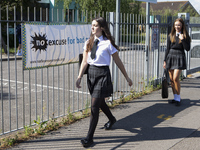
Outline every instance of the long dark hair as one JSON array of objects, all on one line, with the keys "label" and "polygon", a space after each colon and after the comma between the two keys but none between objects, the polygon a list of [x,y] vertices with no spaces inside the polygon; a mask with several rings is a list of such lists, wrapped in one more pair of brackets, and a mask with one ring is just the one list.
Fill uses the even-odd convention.
[{"label": "long dark hair", "polygon": [[[169,36],[170,36],[170,40],[172,43],[176,42],[176,37],[175,22],[177,21],[181,22],[182,26],[181,32],[186,40],[187,40],[191,41],[190,37],[188,33],[183,19],[181,18],[177,18],[174,22],[171,32]],[[181,41],[179,38],[179,43],[181,43]]]},{"label": "long dark hair", "polygon": [[[118,46],[116,45],[113,37],[112,37],[108,27],[108,23],[106,22],[105,18],[101,17],[100,17],[93,19],[93,20],[97,21],[99,25],[102,30],[102,34],[104,39],[107,38],[109,41],[110,39],[111,44],[118,50],[119,50]],[[87,43],[86,50],[87,52],[91,51],[93,45],[94,39],[94,34],[93,36],[92,31],[90,35],[89,42]]]}]

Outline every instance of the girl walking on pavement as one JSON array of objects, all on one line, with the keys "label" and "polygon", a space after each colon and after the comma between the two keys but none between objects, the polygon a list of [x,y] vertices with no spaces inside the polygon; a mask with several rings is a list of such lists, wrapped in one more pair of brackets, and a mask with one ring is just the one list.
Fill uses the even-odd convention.
[{"label": "girl walking on pavement", "polygon": [[174,99],[167,102],[171,103],[175,103],[176,106],[180,106],[181,102],[180,91],[181,87],[180,84],[179,77],[182,71],[182,70],[186,69],[186,59],[184,50],[189,51],[190,49],[190,44],[191,40],[187,31],[186,28],[185,24],[182,18],[177,18],[179,19],[176,19],[173,25],[171,32],[168,37],[167,40],[167,48],[164,59],[164,63],[163,65],[164,69],[168,69],[171,83],[172,90],[174,95]]},{"label": "girl walking on pavement", "polygon": [[111,58],[111,56],[118,67],[121,71],[130,86],[132,86],[132,81],[127,74],[127,73],[121,60],[118,55],[118,47],[115,43],[113,39],[109,30],[108,25],[106,21],[103,17],[99,17],[92,21],[91,32],[90,38],[85,43],[84,47],[83,58],[80,69],[76,84],[77,89],[82,87],[80,85],[83,74],[88,66],[87,82],[89,91],[91,95],[91,113],[89,129],[87,136],[80,141],[84,147],[90,147],[93,143],[93,136],[98,122],[99,116],[99,108],[103,111],[109,120],[103,127],[107,130],[111,129],[111,128],[116,121],[116,119],[111,112],[109,108],[105,102],[105,98],[111,96],[113,92],[113,88],[111,78],[109,67]]}]

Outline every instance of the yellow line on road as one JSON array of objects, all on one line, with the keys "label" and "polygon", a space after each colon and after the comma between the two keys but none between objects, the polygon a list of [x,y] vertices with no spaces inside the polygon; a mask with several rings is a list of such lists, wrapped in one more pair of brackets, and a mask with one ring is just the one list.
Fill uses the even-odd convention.
[{"label": "yellow line on road", "polygon": [[168,120],[173,117],[171,116],[167,116],[167,118],[165,114],[162,114],[156,117],[160,119]]}]

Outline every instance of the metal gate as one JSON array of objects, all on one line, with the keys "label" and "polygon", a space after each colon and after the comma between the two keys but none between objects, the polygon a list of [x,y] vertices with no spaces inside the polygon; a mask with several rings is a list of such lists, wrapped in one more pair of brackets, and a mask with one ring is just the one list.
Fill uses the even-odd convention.
[{"label": "metal gate", "polygon": [[[92,18],[96,16],[104,16],[108,22],[113,35],[115,37],[115,13],[93,12],[94,13],[82,12],[72,12],[73,15],[72,20],[65,16],[64,10],[51,10],[52,14],[50,15],[50,10],[39,8],[33,8],[29,14],[31,8],[27,8],[27,14],[26,21],[23,17],[22,8],[17,11],[15,7],[10,10],[7,6],[6,13],[6,17],[2,18],[0,10],[0,28],[1,72],[0,76],[1,84],[0,119],[0,135],[4,134],[24,128],[25,126],[34,125],[34,120],[40,119],[41,122],[49,120],[51,118],[57,118],[75,112],[82,110],[90,106],[90,96],[87,89],[86,80],[86,76],[83,77],[82,82],[82,88],[78,90],[75,86],[75,82],[78,75],[78,63],[70,63],[66,65],[46,68],[33,70],[23,70],[23,62],[22,57],[14,55],[16,54],[18,44],[16,34],[16,26],[22,22],[31,21],[50,22],[49,20],[56,22],[67,22],[68,24],[91,23]],[[164,57],[164,53],[166,49],[166,41],[169,28],[169,23],[166,17],[160,16],[159,20],[157,16],[153,16],[152,21],[149,26],[150,31],[148,35],[146,35],[146,17],[141,15],[127,14],[120,13],[119,45],[120,49],[119,54],[129,75],[133,81],[133,86],[129,87],[125,79],[112,62],[110,67],[112,74],[114,89],[114,95],[107,100],[113,100],[118,99],[122,96],[128,95],[130,91],[139,92],[143,91],[146,88],[148,81],[160,80],[162,76],[163,70],[162,66]],[[149,36],[150,44],[146,48],[145,46],[146,36]],[[158,43],[157,47],[151,46],[157,42]],[[200,64],[197,64],[197,67],[195,71],[197,71]],[[192,65],[193,60],[188,59]],[[21,12],[19,17],[17,12]],[[191,66],[188,71],[192,70]],[[39,17],[37,14],[39,9]],[[79,14],[75,18],[75,14]],[[191,24],[189,27],[193,27]],[[49,18],[51,15],[52,19]],[[148,60],[146,59],[148,55]]]}]

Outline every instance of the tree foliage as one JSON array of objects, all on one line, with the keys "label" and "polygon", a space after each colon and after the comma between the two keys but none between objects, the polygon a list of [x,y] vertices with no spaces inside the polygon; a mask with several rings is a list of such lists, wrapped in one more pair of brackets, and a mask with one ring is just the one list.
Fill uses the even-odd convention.
[{"label": "tree foliage", "polygon": [[37,0],[0,0],[1,14],[1,20],[6,20],[7,9],[8,7],[9,18],[7,19],[11,20],[9,19],[13,19],[14,15],[14,6],[16,9],[16,13],[19,14],[20,14],[21,10],[21,6],[23,10],[22,9],[23,15],[27,15],[27,7],[31,8],[36,7],[37,7],[41,4],[37,3]]},{"label": "tree foliage", "polygon": [[1,0],[0,3],[1,7],[4,7],[8,5],[8,6],[13,7],[11,6],[16,6],[18,3],[18,5],[21,4],[22,0]]},{"label": "tree foliage", "polygon": [[193,17],[199,17],[200,16],[191,5],[186,6],[188,7],[182,8],[181,7],[180,12],[189,13],[190,13],[190,16]]},{"label": "tree foliage", "polygon": [[[28,7],[30,5],[30,1],[26,0],[0,0],[0,4],[2,9],[5,9],[7,6],[11,8],[12,7],[16,6],[17,7],[23,6],[24,7]],[[34,0],[33,1],[34,3]]]},{"label": "tree foliage", "polygon": [[[70,4],[72,4],[73,1],[74,3],[76,8],[82,10],[86,10],[90,12],[91,11],[102,12],[115,12],[116,8],[116,0],[55,0],[56,3],[63,1],[64,4],[64,8],[69,8]],[[121,12],[126,13],[139,13],[139,9],[141,2],[133,0],[121,0],[121,2],[120,6]],[[132,4],[132,5],[129,4],[133,3]]]}]

